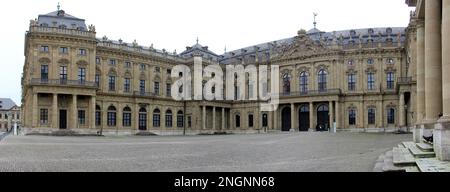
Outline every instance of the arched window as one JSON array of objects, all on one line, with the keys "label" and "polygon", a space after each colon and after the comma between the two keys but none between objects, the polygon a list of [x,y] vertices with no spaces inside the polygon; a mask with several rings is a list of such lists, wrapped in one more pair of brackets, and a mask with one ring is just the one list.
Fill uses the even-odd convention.
[{"label": "arched window", "polygon": [[107,124],[109,127],[113,127],[117,125],[116,118],[116,113],[117,115],[116,108],[114,106],[110,106],[108,109],[107,116]]},{"label": "arched window", "polygon": [[129,107],[125,107],[123,110],[123,126],[126,127],[131,127],[131,123],[132,115],[131,109]]},{"label": "arched window", "polygon": [[318,76],[318,87],[319,91],[326,91],[327,89],[327,77],[328,73],[323,69],[319,71]]},{"label": "arched window", "polygon": [[101,124],[101,107],[98,105],[96,105],[95,120],[96,126],[100,126]]},{"label": "arched window", "polygon": [[326,105],[321,105],[320,107],[319,105],[318,112],[328,112],[329,110],[328,106]]},{"label": "arched window", "polygon": [[165,119],[165,126],[169,128],[173,126],[173,119],[172,112],[171,110],[167,110],[166,112]]},{"label": "arched window", "polygon": [[303,94],[307,94],[308,90],[308,76],[307,72],[302,72],[300,75],[300,92]]},{"label": "arched window", "polygon": [[356,125],[356,109],[352,108],[351,107],[348,111],[349,125]]},{"label": "arched window", "polygon": [[252,128],[254,125],[254,115],[253,114],[249,114],[248,117],[248,127]]},{"label": "arched window", "polygon": [[177,127],[179,128],[183,128],[184,126],[184,115],[183,111],[178,111],[177,116]]},{"label": "arched window", "polygon": [[153,112],[153,127],[160,127],[160,111],[159,109],[155,109]]},{"label": "arched window", "polygon": [[393,108],[389,108],[388,111],[387,116],[388,124],[395,124],[395,109]]},{"label": "arched window", "polygon": [[290,94],[291,84],[291,78],[289,74],[288,73],[284,73],[282,79],[283,77],[283,93],[286,94]]},{"label": "arched window", "polygon": [[304,113],[309,112],[309,107],[306,105],[302,105],[300,108],[300,113]]}]

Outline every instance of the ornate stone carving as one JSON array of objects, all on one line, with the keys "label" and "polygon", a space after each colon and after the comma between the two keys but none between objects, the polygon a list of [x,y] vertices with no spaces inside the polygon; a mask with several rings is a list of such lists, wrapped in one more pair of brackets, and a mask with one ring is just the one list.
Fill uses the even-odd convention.
[{"label": "ornate stone carving", "polygon": [[89,30],[89,32],[96,32],[96,30],[95,25],[92,25],[92,24],[88,26]]},{"label": "ornate stone carving", "polygon": [[292,44],[288,45],[285,44],[277,47],[276,54],[275,53],[277,59],[291,59],[300,58],[315,54],[328,52],[329,50],[325,45],[325,44],[320,42],[316,43],[308,36],[304,30],[300,30],[297,37],[295,37],[294,41]]}]

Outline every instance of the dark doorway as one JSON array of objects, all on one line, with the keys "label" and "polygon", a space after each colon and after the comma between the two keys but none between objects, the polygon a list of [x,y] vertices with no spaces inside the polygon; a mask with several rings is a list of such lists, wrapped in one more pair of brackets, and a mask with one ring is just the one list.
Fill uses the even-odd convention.
[{"label": "dark doorway", "polygon": [[60,129],[67,129],[67,110],[60,110],[59,121],[60,122],[59,125]]},{"label": "dark doorway", "polygon": [[299,131],[308,131],[310,126],[309,117],[309,107],[306,105],[304,105],[300,107],[299,112]]},{"label": "dark doorway", "polygon": [[329,109],[327,105],[320,105],[317,111],[317,125],[316,130],[319,131],[328,131],[329,126],[330,128],[329,119]]},{"label": "dark doorway", "polygon": [[290,131],[291,127],[291,109],[288,107],[287,107],[282,110],[282,131]]}]

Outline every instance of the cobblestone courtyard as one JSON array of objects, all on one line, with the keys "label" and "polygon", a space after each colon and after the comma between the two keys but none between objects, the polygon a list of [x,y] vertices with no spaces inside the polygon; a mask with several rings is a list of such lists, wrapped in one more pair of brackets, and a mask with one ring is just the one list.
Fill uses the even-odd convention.
[{"label": "cobblestone courtyard", "polygon": [[239,135],[213,136],[192,136],[184,137],[178,136],[156,137],[54,137],[28,136],[9,136],[0,141],[0,171],[170,171],[229,171],[233,172],[242,171],[258,172],[275,171],[316,172],[320,171],[333,172],[361,172],[372,171],[378,156],[403,141],[411,140],[411,135],[355,133],[340,133],[336,134],[324,133],[292,133],[290,134]]}]

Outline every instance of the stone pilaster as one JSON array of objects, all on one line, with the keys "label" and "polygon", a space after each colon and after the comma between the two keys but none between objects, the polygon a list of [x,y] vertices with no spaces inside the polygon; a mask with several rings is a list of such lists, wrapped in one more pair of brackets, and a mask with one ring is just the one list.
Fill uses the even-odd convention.
[{"label": "stone pilaster", "polygon": [[215,130],[216,130],[216,107],[213,107],[212,120],[212,129]]},{"label": "stone pilaster", "polygon": [[314,131],[316,130],[315,128],[315,124],[316,124],[314,120],[314,112],[315,114],[314,104],[311,102],[309,105],[309,111],[310,117],[309,115],[310,127],[310,131]]},{"label": "stone pilaster", "polygon": [[329,125],[330,123],[329,127],[331,131],[332,129],[335,121],[334,120],[334,108],[333,101],[330,101],[329,104],[329,123],[330,121]]},{"label": "stone pilaster", "polygon": [[204,106],[206,105],[202,106],[202,129],[205,130],[206,130],[206,106]]},{"label": "stone pilaster", "polygon": [[52,117],[51,115],[52,119],[52,128],[59,128],[58,121],[58,94],[53,94],[52,109],[52,113],[51,111]]},{"label": "stone pilaster", "polygon": [[340,126],[340,117],[341,119],[340,113],[341,113],[340,109],[340,105],[339,101],[336,101],[335,106],[336,104],[336,111],[335,115],[336,119],[335,117],[336,121],[335,119],[336,123],[336,127],[337,129],[340,128],[341,124]]},{"label": "stone pilaster", "polygon": [[226,120],[225,122],[225,108],[222,108],[222,114],[221,112],[222,117],[221,122],[221,130],[225,130],[226,129],[225,124]]},{"label": "stone pilaster", "polygon": [[426,0],[425,3],[425,35],[426,33],[425,40],[425,104],[426,114],[424,122],[428,124],[433,124],[437,121],[439,116],[442,112],[442,68],[441,61],[442,63],[441,44],[441,0]]},{"label": "stone pilaster", "polygon": [[32,111],[32,128],[37,128],[39,123],[39,119],[38,104],[38,93],[34,93],[33,95],[33,99],[32,106],[33,106]]},{"label": "stone pilaster", "polygon": [[74,129],[78,128],[78,114],[77,99],[77,95],[72,95],[72,100],[70,116],[70,125],[69,129]]},{"label": "stone pilaster", "polygon": [[90,112],[89,117],[90,127],[91,129],[95,129],[96,127],[95,119],[96,107],[96,97],[94,96],[92,96],[89,104],[90,104],[89,108]]},{"label": "stone pilaster", "polygon": [[399,124],[400,128],[406,127],[405,126],[405,107],[404,109],[405,104],[405,100],[404,93],[400,93],[399,105],[398,109],[399,111]]},{"label": "stone pilaster", "polygon": [[293,103],[291,103],[291,130],[289,131],[295,131],[296,129],[296,125],[295,127],[296,122],[296,118],[297,120],[295,113],[295,104]]}]

